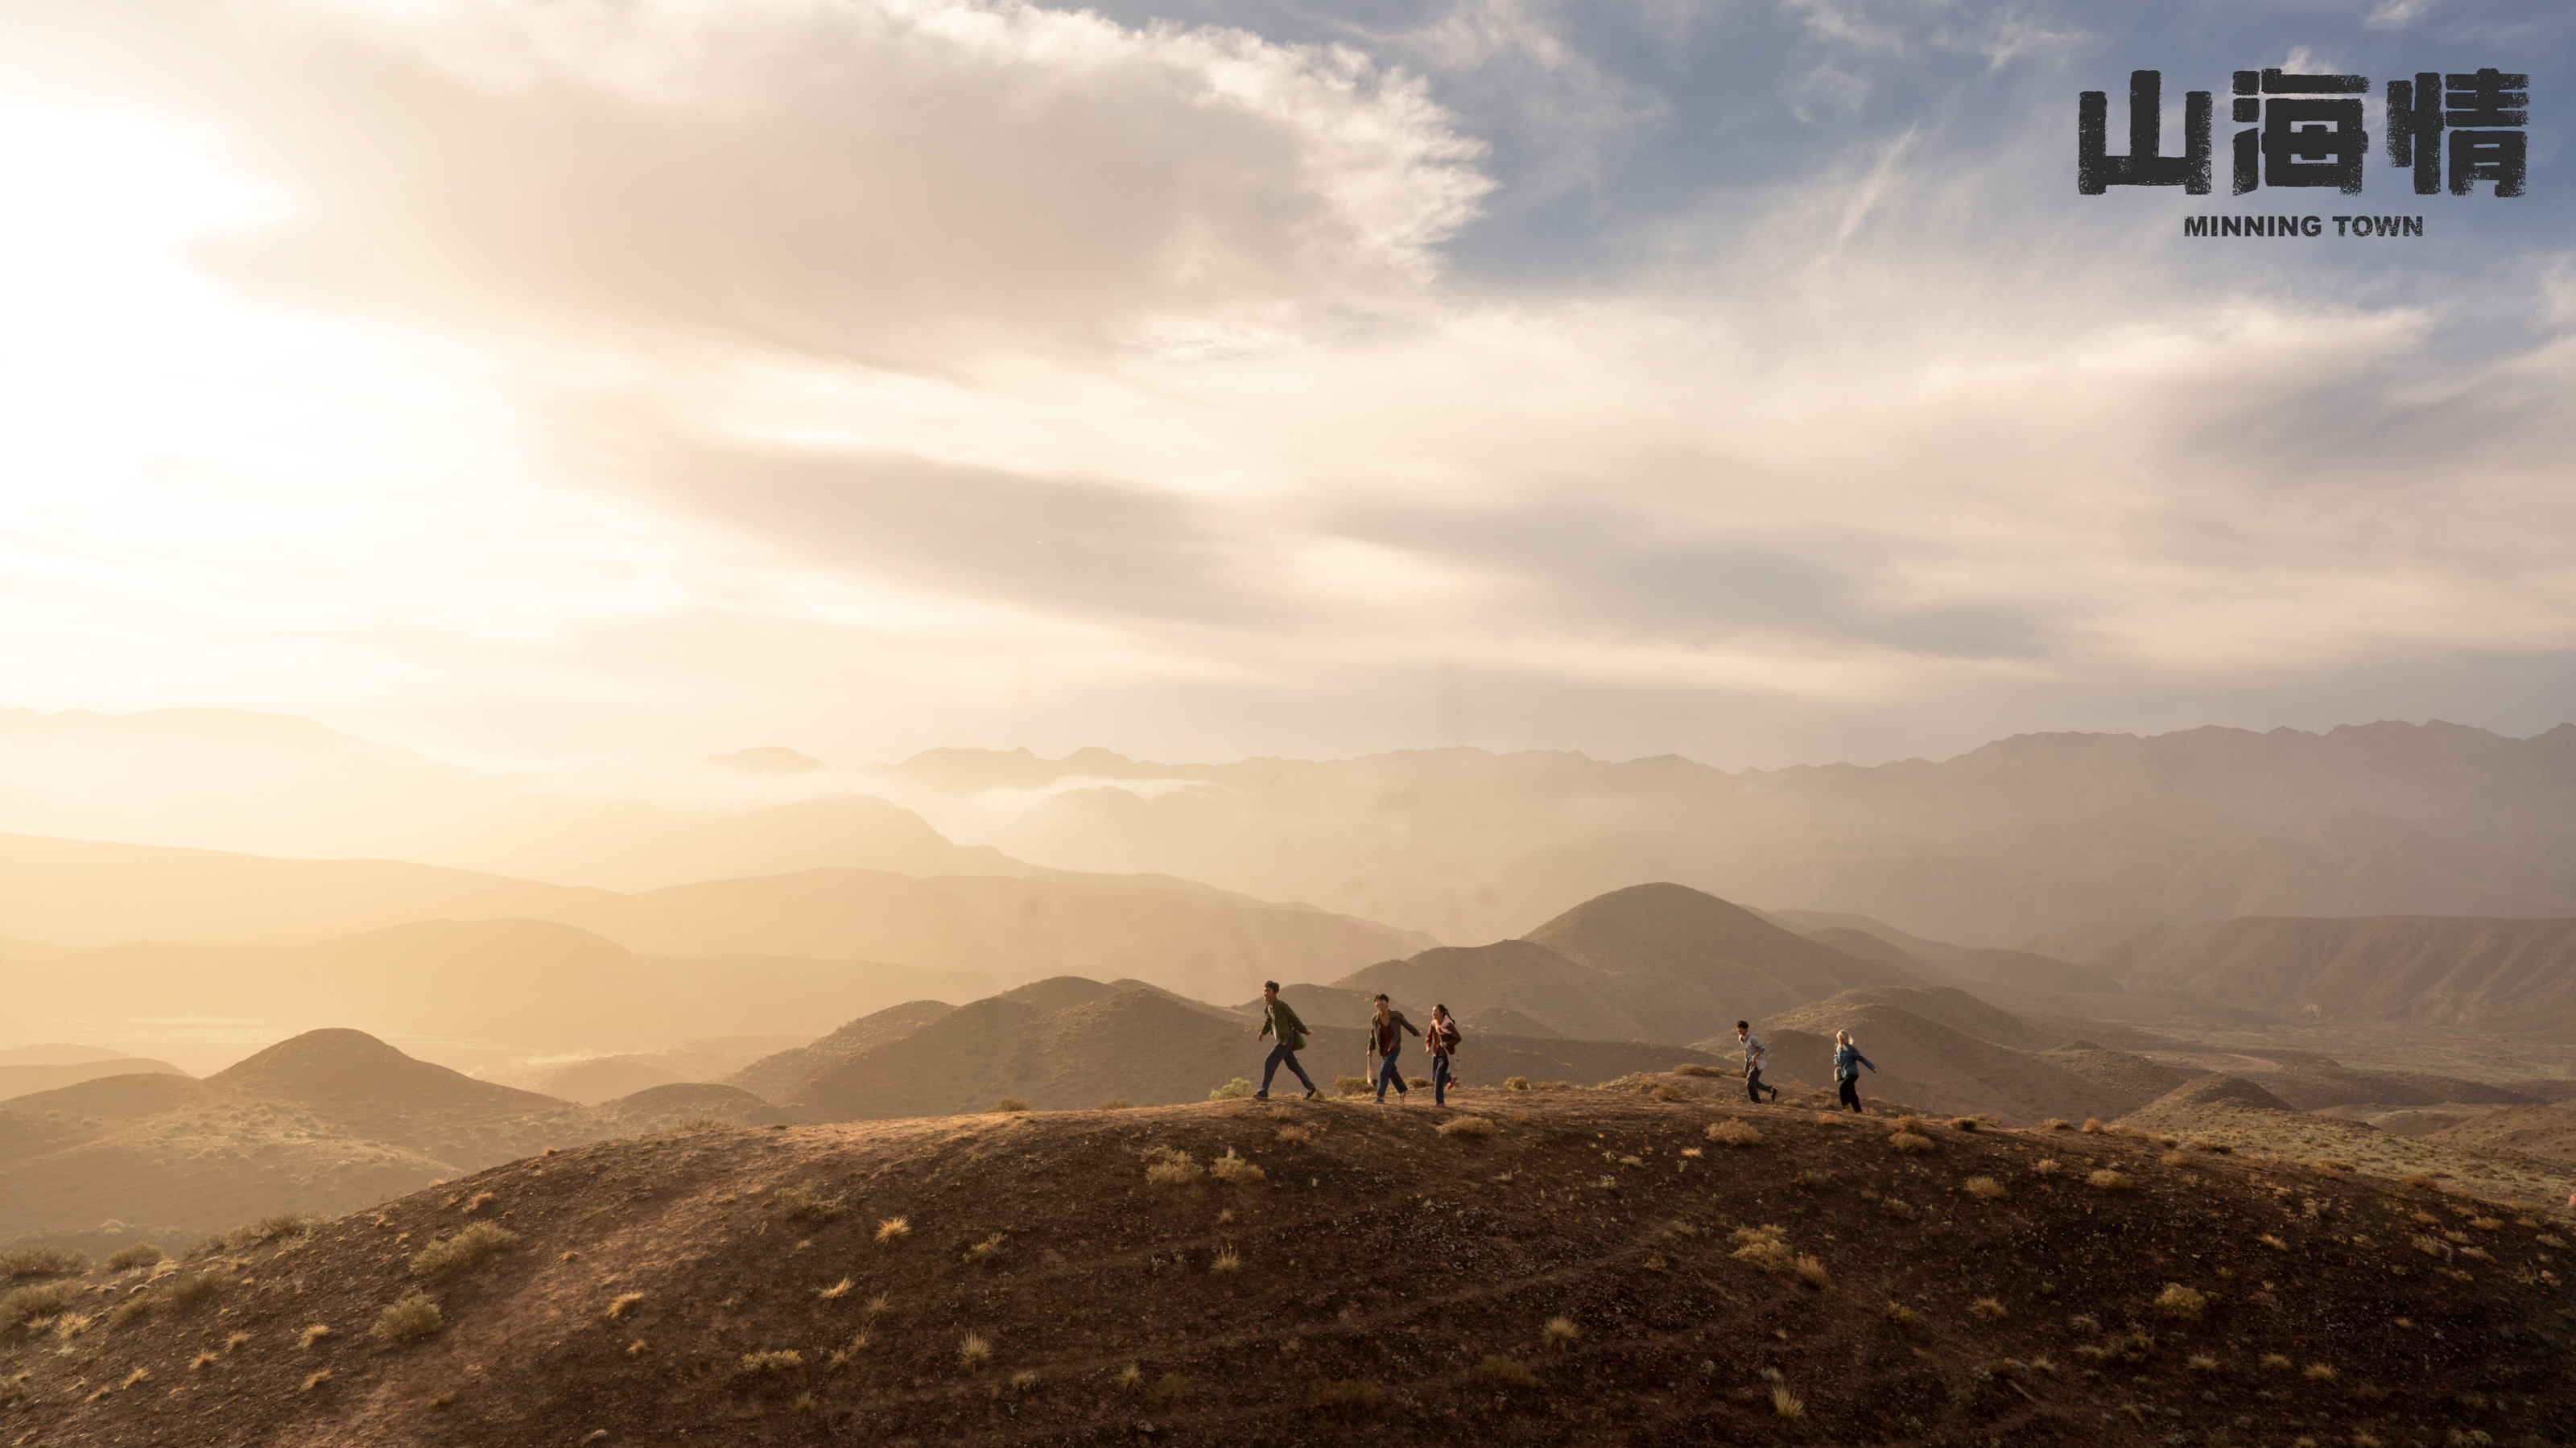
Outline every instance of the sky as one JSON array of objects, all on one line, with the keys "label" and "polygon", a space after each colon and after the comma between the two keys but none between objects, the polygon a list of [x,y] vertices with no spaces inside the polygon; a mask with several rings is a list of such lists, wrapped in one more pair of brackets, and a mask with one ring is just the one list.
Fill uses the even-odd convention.
[{"label": "sky", "polygon": [[[1948,755],[2011,732],[2448,719],[2524,736],[2576,716],[2576,504],[2568,485],[2576,359],[2575,12],[2547,3],[1977,4],[1698,0],[1139,0],[1086,10],[945,0],[233,0],[7,0],[0,68],[0,705],[47,710],[212,706],[285,712],[441,755],[501,760],[786,744],[840,762],[963,745],[1201,760],[1449,745],[1686,755],[1724,767]],[[2488,66],[2532,75],[2527,195],[2416,196],[2381,147],[2386,79]],[[2228,191],[2229,73],[2259,67],[2368,75],[2366,189]],[[2164,71],[2170,149],[2186,88],[2218,93],[2218,190],[2076,193],[2076,93],[2111,91],[2115,137],[2137,68]],[[2421,215],[2419,238],[2191,239],[2187,215]]]}]

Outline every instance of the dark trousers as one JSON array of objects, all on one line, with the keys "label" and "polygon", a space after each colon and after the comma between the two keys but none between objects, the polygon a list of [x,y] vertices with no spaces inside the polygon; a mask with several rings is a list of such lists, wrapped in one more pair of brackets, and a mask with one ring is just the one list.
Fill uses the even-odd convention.
[{"label": "dark trousers", "polygon": [[1299,1063],[1294,1052],[1283,1043],[1274,1046],[1267,1059],[1261,1089],[1262,1094],[1267,1094],[1278,1069],[1284,1062],[1290,1071],[1311,1091],[1316,1089],[1312,1081]]},{"label": "dark trousers", "polygon": [[1435,1094],[1435,1104],[1445,1105],[1445,1093],[1453,1079],[1450,1060],[1446,1055],[1435,1055],[1433,1059],[1432,1078]]},{"label": "dark trousers", "polygon": [[1772,1089],[1766,1087],[1761,1078],[1760,1068],[1748,1068],[1746,1074],[1749,1099],[1757,1103],[1762,1102],[1765,1090]]},{"label": "dark trousers", "polygon": [[1854,1113],[1862,1112],[1857,1090],[1857,1076],[1842,1078],[1839,1087],[1839,1101],[1841,1105],[1848,1106]]},{"label": "dark trousers", "polygon": [[1377,1074],[1376,1095],[1382,1102],[1390,1082],[1400,1097],[1409,1090],[1398,1065],[1399,1054],[1389,1054],[1382,1057]]}]

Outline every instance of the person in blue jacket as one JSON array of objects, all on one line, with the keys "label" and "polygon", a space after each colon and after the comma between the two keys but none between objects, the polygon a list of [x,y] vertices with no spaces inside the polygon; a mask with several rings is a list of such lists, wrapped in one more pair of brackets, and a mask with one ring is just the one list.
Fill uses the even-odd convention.
[{"label": "person in blue jacket", "polygon": [[1876,1067],[1857,1050],[1849,1031],[1837,1031],[1834,1055],[1834,1073],[1838,1084],[1840,1105],[1847,1106],[1855,1113],[1862,1111],[1857,1090],[1858,1067],[1867,1066],[1874,1074]]}]

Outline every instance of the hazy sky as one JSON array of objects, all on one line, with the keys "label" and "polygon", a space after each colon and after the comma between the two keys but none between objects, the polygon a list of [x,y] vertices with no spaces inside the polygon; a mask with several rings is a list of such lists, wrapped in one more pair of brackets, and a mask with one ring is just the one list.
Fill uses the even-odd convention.
[{"label": "hazy sky", "polygon": [[[2576,715],[2576,271],[2574,11],[2554,3],[2055,4],[1135,0],[1088,11],[920,0],[0,1],[0,704],[45,709],[219,705],[307,714],[371,738],[496,757],[784,743],[846,761],[962,743],[1206,759],[1465,742],[1760,764],[1953,752],[2012,731],[2447,718],[2524,735]],[[2415,196],[2378,144],[2387,77],[2484,66],[2533,73],[2528,196]],[[2229,71],[2263,66],[2361,72],[2372,79],[2367,190],[2226,193]],[[2075,97],[2163,68],[2173,133],[2186,87],[2220,92],[2219,195],[2074,189]],[[2184,240],[2185,214],[2422,214],[2419,239]]]}]

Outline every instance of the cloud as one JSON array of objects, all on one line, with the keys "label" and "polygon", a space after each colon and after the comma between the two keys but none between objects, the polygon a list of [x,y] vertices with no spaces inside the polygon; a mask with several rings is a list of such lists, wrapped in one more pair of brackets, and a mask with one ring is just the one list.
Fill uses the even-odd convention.
[{"label": "cloud", "polygon": [[282,197],[277,221],[227,235],[206,252],[226,275],[265,294],[306,304],[515,332],[564,322],[596,332],[713,334],[836,356],[916,362],[960,347],[1287,335],[1406,298],[1440,270],[1436,244],[1470,217],[1486,188],[1469,142],[1415,80],[1348,49],[1281,47],[1237,29],[1122,28],[1090,13],[955,0],[651,0],[524,5],[481,0],[382,6],[316,1],[208,7],[162,32],[156,84],[213,96],[235,152]]}]

